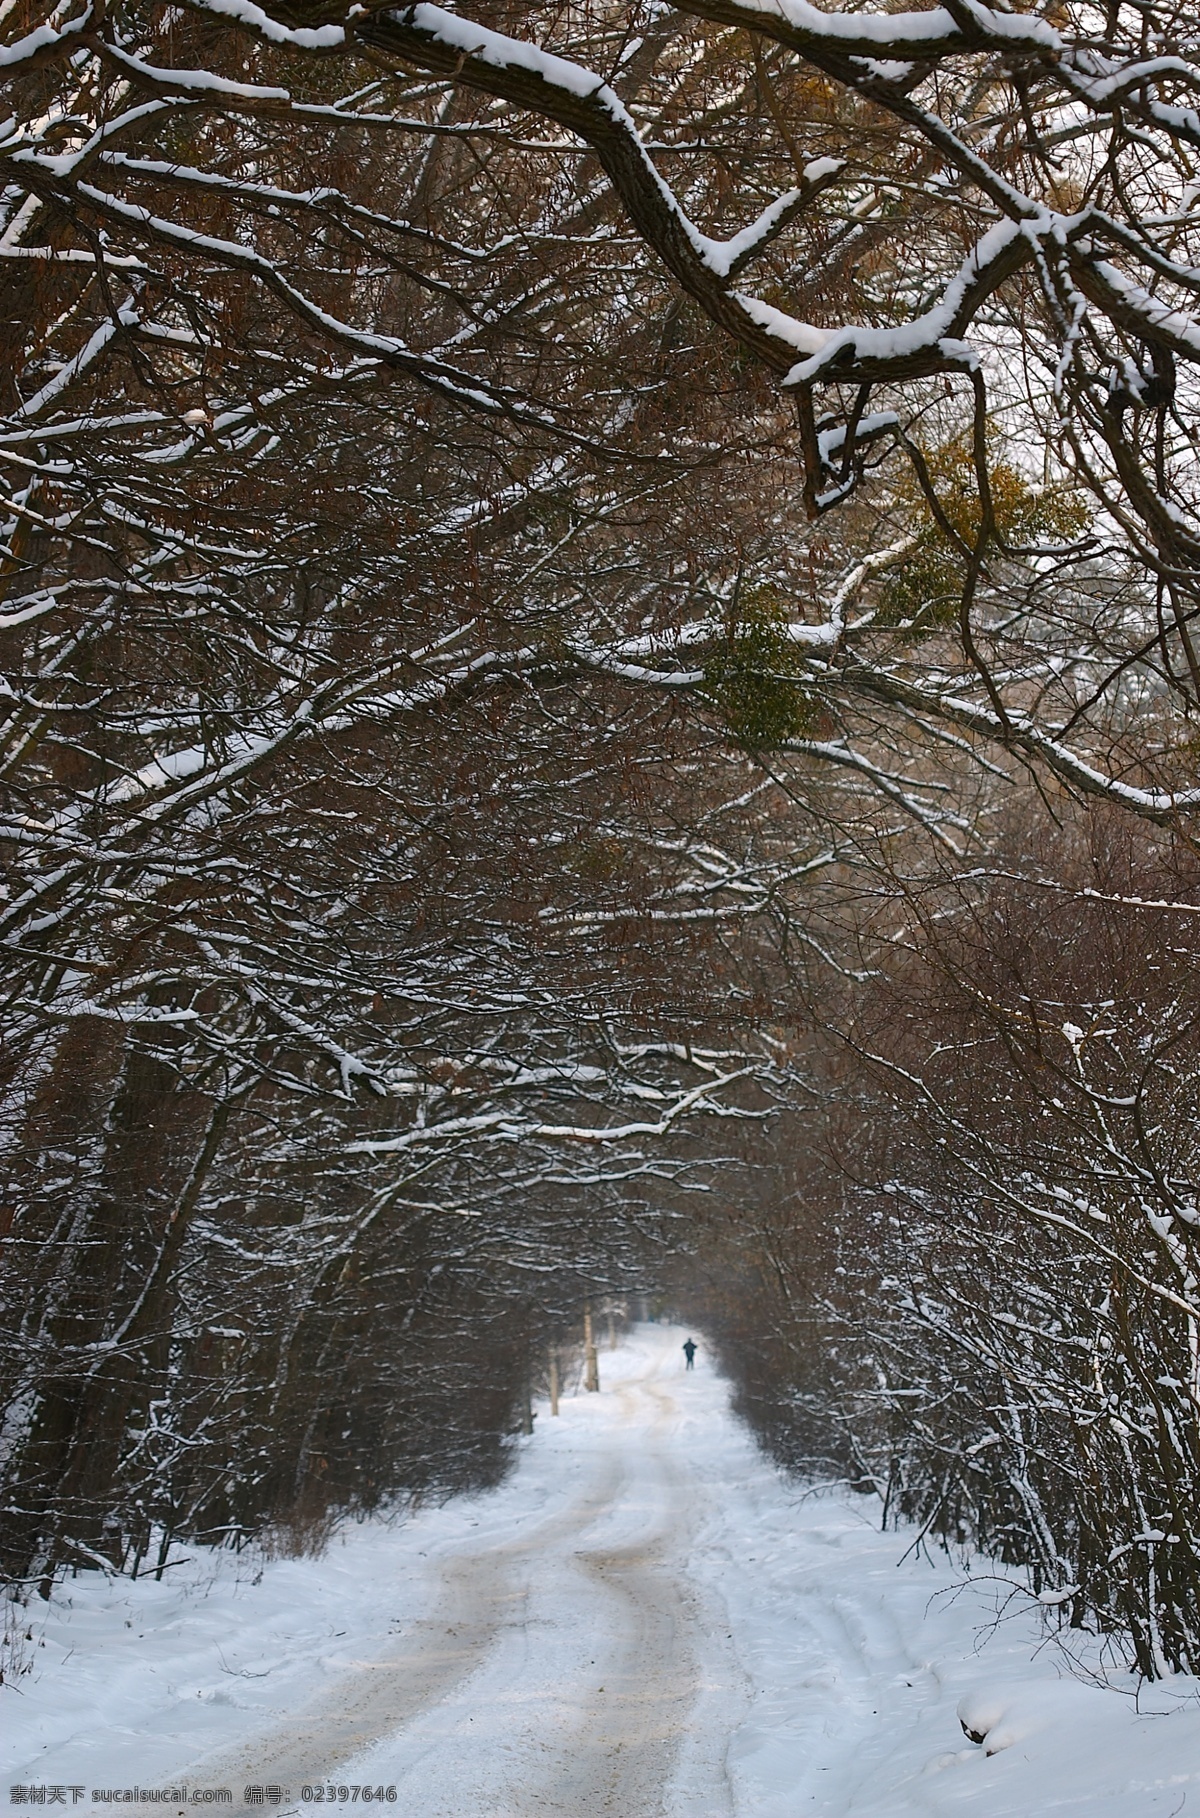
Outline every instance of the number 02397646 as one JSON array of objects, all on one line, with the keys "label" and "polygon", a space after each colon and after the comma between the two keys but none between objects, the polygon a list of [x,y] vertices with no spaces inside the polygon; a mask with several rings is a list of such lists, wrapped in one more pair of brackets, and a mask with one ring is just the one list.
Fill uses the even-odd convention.
[{"label": "number 02397646", "polygon": [[301,1802],[322,1803],[367,1803],[378,1802],[395,1803],[397,1799],[397,1789],[395,1785],[376,1785],[319,1784],[313,1785],[306,1784],[301,1787]]}]

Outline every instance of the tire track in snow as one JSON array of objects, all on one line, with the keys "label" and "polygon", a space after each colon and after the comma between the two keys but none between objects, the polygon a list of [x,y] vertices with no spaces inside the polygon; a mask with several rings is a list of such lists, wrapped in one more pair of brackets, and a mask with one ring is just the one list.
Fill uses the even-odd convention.
[{"label": "tire track in snow", "polygon": [[372,1659],[360,1661],[296,1716],[246,1741],[235,1753],[205,1759],[185,1777],[190,1781],[206,1780],[211,1784],[276,1783],[290,1790],[295,1801],[303,1784],[327,1782],[341,1765],[443,1701],[483,1663],[504,1628],[521,1624],[528,1596],[528,1574],[519,1570],[559,1540],[585,1529],[612,1506],[622,1478],[615,1461],[607,1460],[598,1480],[564,1511],[535,1526],[527,1536],[467,1554],[453,1553],[442,1565],[443,1592],[432,1614],[416,1621],[401,1643]]},{"label": "tire track in snow", "polygon": [[683,1567],[705,1495],[681,1434],[682,1409],[660,1378],[669,1353],[661,1346],[640,1375],[618,1379],[604,1401],[620,1415],[581,1428],[580,1440],[594,1460],[588,1485],[556,1513],[503,1543],[460,1542],[440,1560],[441,1590],[436,1606],[401,1641],[354,1665],[303,1710],[191,1773],[211,1784],[279,1783],[297,1800],[301,1785],[333,1781],[398,1784],[401,1807],[421,1818],[677,1818],[671,1782],[690,1748],[690,1779],[704,1784],[703,1808],[688,1800],[686,1818],[728,1818],[734,1809],[723,1751],[697,1745],[693,1720],[701,1690],[702,1636],[715,1617]]},{"label": "tire track in snow", "polygon": [[[619,1639],[603,1667],[603,1680],[585,1701],[579,1722],[554,1750],[552,1763],[527,1787],[513,1813],[561,1816],[619,1814],[621,1818],[660,1818],[696,1698],[697,1664],[690,1637],[696,1621],[695,1598],[670,1567],[690,1534],[696,1485],[669,1443],[666,1425],[679,1412],[673,1399],[651,1380],[635,1379],[619,1385],[626,1432],[637,1437],[630,1449],[643,1481],[633,1486],[652,1513],[649,1528],[624,1544],[581,1550],[572,1562],[615,1606],[613,1628]],[[656,1405],[652,1423],[639,1418],[646,1396]],[[733,1808],[722,1800],[709,1808],[713,1815]]]}]

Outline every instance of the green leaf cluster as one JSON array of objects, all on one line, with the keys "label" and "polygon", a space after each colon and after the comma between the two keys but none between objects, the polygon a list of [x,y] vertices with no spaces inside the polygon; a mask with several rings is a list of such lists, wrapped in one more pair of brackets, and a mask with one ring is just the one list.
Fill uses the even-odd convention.
[{"label": "green leaf cluster", "polygon": [[[922,521],[915,547],[882,589],[876,623],[919,634],[955,623],[963,590],[965,559],[962,547],[942,528],[914,480],[904,506]],[[988,468],[995,527],[1001,542],[1012,545],[1059,544],[1075,540],[1087,524],[1088,514],[1077,493],[1062,484],[1036,489],[1013,465],[1002,461]],[[968,445],[956,441],[937,451],[927,464],[938,502],[948,524],[967,546],[978,538],[982,517],[976,474]]]},{"label": "green leaf cluster", "polygon": [[749,751],[770,750],[814,731],[818,708],[806,681],[803,654],[787,635],[787,614],[774,589],[766,586],[740,592],[720,643],[707,660],[700,692],[719,714],[735,741]]}]

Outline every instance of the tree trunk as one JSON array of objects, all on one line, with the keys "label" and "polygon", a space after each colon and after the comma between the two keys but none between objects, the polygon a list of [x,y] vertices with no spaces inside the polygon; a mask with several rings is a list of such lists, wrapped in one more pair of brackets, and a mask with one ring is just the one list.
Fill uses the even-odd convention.
[{"label": "tree trunk", "polygon": [[598,1392],[600,1388],[597,1351],[594,1339],[591,1310],[590,1303],[585,1305],[584,1316],[585,1384],[585,1390],[589,1392]]}]

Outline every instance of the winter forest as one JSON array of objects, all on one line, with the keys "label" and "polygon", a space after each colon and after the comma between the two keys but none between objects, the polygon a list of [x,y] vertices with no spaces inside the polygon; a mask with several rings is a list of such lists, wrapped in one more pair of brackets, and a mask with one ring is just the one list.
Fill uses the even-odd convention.
[{"label": "winter forest", "polygon": [[1200,1669],[1200,69],[1195,11],[1172,0],[552,0],[363,0],[0,0],[0,509],[2,1572],[24,1609],[72,1573],[161,1574],[178,1543],[313,1549],[340,1519],[497,1484],[548,1374],[581,1366],[584,1311],[678,1309],[707,1334],[761,1445],[799,1476],[836,1479],[931,1546],[1023,1571],[1049,1625],[1105,1638],[1148,1680]]}]

